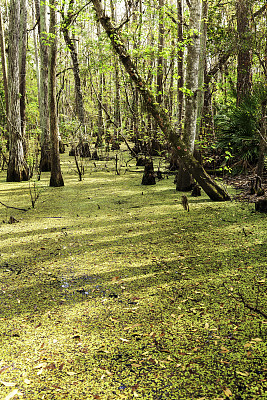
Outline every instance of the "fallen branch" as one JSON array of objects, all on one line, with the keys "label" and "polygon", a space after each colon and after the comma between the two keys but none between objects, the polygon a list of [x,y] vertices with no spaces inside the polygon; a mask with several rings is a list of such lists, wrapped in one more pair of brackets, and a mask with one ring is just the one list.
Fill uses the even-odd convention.
[{"label": "fallen branch", "polygon": [[240,292],[239,290],[238,293],[238,297],[233,294],[226,286],[224,283],[223,285],[228,292],[232,297],[234,299],[239,303],[241,302],[244,306],[246,308],[262,316],[266,319],[267,319],[267,313],[263,311],[256,306],[256,307],[249,304],[244,297]]},{"label": "fallen branch", "polygon": [[7,208],[13,209],[21,211],[25,211],[25,212],[29,210],[31,208],[24,209],[26,208],[20,208],[12,206],[7,205],[0,201],[0,204]]},{"label": "fallen branch", "polygon": [[238,293],[239,299],[234,296],[235,300],[241,300],[241,301],[246,309],[247,308],[252,311],[262,316],[266,319],[267,319],[267,313],[261,310],[256,307],[252,306],[244,299],[243,295],[239,292]]}]

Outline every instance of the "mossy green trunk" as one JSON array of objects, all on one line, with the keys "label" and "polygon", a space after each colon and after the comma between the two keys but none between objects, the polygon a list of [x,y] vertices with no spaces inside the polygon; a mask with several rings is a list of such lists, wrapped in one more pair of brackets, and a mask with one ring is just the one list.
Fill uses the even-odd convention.
[{"label": "mossy green trunk", "polygon": [[230,200],[230,196],[224,189],[211,179],[199,162],[190,154],[189,150],[183,141],[178,136],[176,131],[171,124],[168,116],[163,108],[157,103],[155,98],[151,91],[146,86],[145,82],[140,75],[127,50],[125,45],[116,28],[110,19],[105,13],[102,7],[101,1],[97,0],[92,0],[97,14],[98,18],[110,39],[112,44],[127,72],[135,84],[141,94],[149,112],[152,114],[165,136],[172,146],[176,156],[180,158],[187,169],[211,199],[215,201],[223,201]]}]

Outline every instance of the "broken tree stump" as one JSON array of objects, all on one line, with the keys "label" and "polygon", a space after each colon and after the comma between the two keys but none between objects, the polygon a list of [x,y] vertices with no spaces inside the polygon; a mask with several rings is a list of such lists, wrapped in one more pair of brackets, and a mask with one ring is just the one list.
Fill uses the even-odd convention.
[{"label": "broken tree stump", "polygon": [[255,203],[255,210],[259,212],[267,213],[267,198],[262,198],[264,199],[258,199]]},{"label": "broken tree stump", "polygon": [[142,185],[152,185],[156,184],[154,169],[153,162],[152,160],[147,160],[146,164],[145,165],[144,172],[142,180]]}]

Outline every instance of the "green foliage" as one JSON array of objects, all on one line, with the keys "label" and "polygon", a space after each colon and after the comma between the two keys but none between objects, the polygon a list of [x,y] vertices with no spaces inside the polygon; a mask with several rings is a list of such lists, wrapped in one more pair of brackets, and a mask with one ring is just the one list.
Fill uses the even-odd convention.
[{"label": "green foliage", "polygon": [[60,133],[62,137],[69,140],[74,139],[77,135],[78,130],[80,125],[78,121],[74,119],[75,120],[68,119],[68,116],[64,115],[61,114],[60,118],[61,120],[59,123],[59,127]]},{"label": "green foliage", "polygon": [[258,96],[254,95],[244,100],[240,106],[238,107],[232,104],[220,107],[214,119],[216,129],[217,141],[217,148],[223,151],[230,151],[233,156],[233,161],[237,157],[248,163],[255,163],[258,155],[259,133],[260,107]]}]

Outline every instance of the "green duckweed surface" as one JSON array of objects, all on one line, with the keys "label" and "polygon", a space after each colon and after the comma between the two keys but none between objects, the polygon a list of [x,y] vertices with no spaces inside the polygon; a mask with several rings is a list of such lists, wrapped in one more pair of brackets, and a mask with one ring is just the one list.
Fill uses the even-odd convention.
[{"label": "green duckweed surface", "polygon": [[[189,197],[190,212],[184,211],[181,204],[181,193],[176,192],[172,176],[157,182],[155,186],[141,186],[142,168],[135,167],[133,161],[117,175],[114,171],[115,161],[86,161],[84,179],[79,183],[72,158],[64,155],[62,163],[65,185],[61,188],[49,188],[49,174],[43,174],[35,186],[39,196],[34,207],[25,212],[0,205],[0,399],[102,399],[141,399],[148,400],[225,399],[246,400],[267,399],[266,333],[267,329],[267,291],[266,276],[267,254],[266,215],[255,212],[252,204],[234,202],[214,203],[204,194],[197,198]],[[6,183],[3,171],[0,176],[0,201],[6,205],[26,209],[31,206],[29,182]],[[9,225],[10,215],[18,222]]]}]

